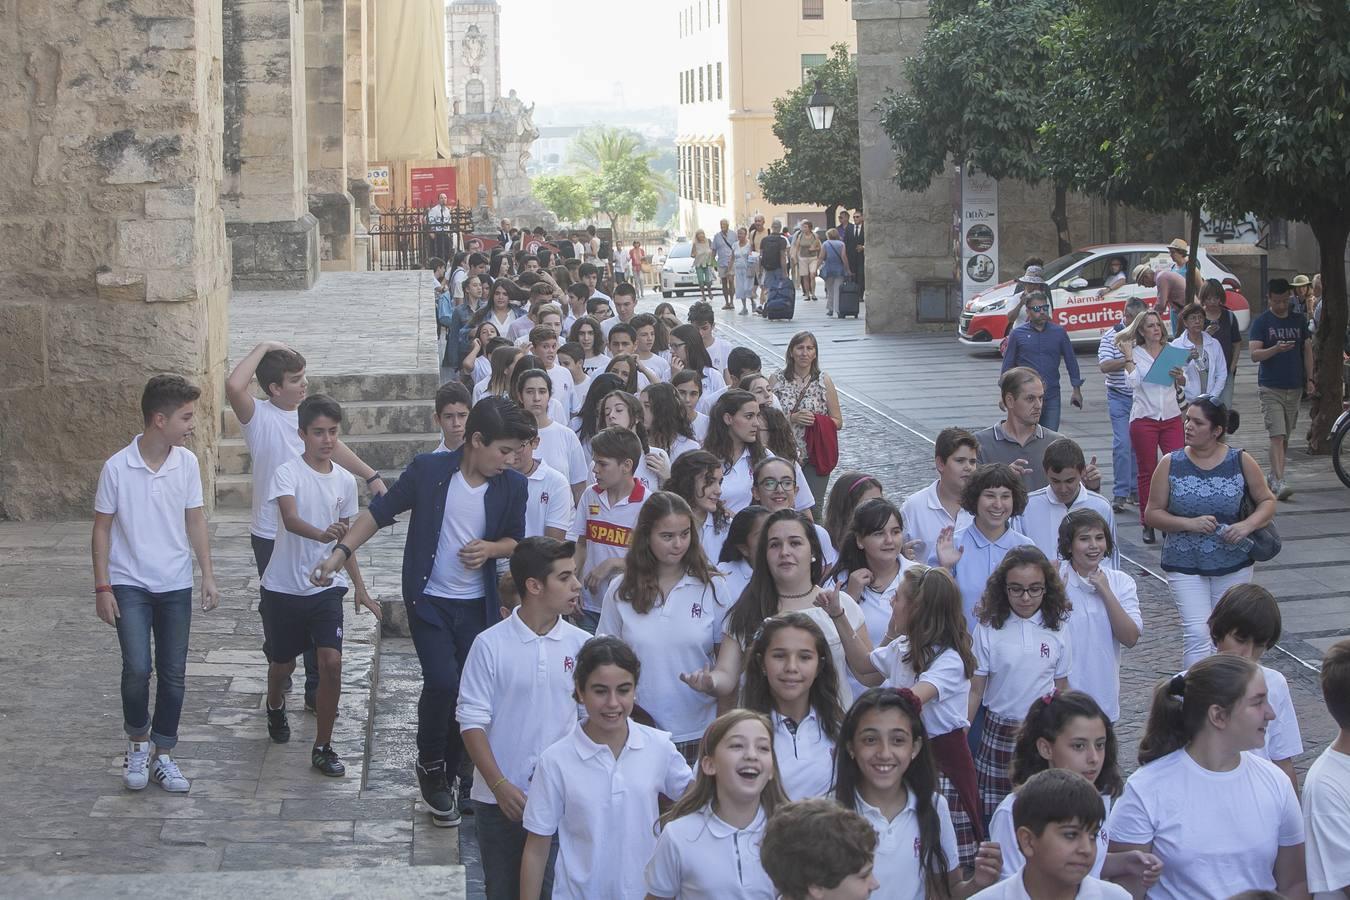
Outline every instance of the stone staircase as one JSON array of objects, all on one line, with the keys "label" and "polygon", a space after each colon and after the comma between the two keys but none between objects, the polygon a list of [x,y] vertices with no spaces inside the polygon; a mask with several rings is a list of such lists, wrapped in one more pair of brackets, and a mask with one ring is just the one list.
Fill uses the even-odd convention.
[{"label": "stone staircase", "polygon": [[[366,462],[384,475],[387,484],[392,484],[402,469],[416,454],[432,450],[440,440],[440,433],[434,421],[433,399],[439,383],[437,372],[395,374],[314,376],[309,379],[309,393],[326,393],[343,406],[342,436],[344,441]],[[251,504],[251,460],[236,417],[226,406],[217,467],[216,504],[219,509],[248,509]]]}]

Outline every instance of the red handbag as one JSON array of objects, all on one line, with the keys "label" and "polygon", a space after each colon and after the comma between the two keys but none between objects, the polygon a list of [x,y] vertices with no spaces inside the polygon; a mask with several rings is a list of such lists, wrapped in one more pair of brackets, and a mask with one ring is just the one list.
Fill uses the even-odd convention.
[{"label": "red handbag", "polygon": [[822,476],[827,475],[837,466],[839,458],[838,429],[833,419],[826,415],[816,414],[813,424],[805,428],[804,437],[808,460],[817,473]]}]

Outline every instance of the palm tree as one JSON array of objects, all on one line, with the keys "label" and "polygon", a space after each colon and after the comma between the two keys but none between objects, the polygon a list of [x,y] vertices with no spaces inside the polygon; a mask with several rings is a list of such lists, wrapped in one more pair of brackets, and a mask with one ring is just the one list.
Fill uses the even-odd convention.
[{"label": "palm tree", "polygon": [[648,148],[640,135],[628,129],[598,126],[580,132],[569,153],[570,166],[589,181],[596,193],[606,194],[606,198],[617,203],[602,203],[604,213],[609,219],[617,241],[617,225],[620,214],[627,216],[646,204],[634,201],[639,198],[674,192],[674,184],[665,174],[651,170],[651,165],[659,155],[659,151]]}]

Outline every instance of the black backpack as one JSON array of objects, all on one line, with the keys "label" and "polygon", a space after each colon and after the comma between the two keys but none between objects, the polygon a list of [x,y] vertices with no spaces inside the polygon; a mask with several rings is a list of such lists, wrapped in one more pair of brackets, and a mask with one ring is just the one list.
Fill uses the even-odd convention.
[{"label": "black backpack", "polygon": [[601,239],[598,254],[600,260],[605,261],[612,261],[612,247],[610,241]]}]

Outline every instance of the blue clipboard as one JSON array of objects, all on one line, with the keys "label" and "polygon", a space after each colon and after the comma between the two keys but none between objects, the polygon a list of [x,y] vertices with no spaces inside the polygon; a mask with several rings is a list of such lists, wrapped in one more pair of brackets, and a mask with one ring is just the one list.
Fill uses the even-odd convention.
[{"label": "blue clipboard", "polygon": [[1161,385],[1169,385],[1173,383],[1170,374],[1170,370],[1175,367],[1184,368],[1190,357],[1190,350],[1168,344],[1164,346],[1143,380],[1147,383]]}]

